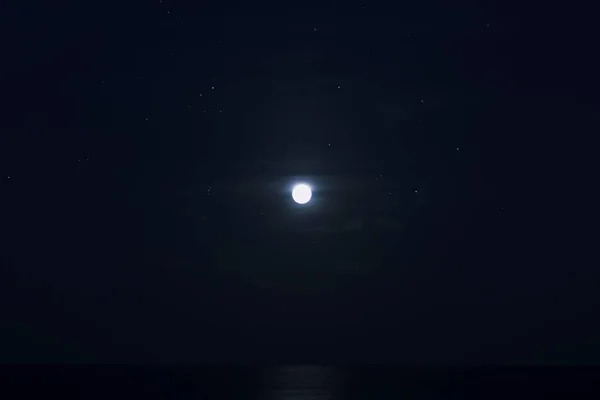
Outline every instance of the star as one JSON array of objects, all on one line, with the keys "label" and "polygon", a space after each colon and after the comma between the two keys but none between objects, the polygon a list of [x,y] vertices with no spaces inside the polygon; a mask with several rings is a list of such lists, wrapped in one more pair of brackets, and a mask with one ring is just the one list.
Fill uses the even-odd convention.
[{"label": "star", "polygon": [[459,151],[459,148],[457,146],[456,151]]},{"label": "star", "polygon": [[213,90],[216,88],[213,86],[210,88]]}]

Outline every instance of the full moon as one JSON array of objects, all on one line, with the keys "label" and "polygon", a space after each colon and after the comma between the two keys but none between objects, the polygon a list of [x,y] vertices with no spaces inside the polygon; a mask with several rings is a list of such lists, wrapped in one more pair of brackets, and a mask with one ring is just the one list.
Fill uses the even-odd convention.
[{"label": "full moon", "polygon": [[297,184],[293,189],[292,193],[292,197],[295,202],[299,204],[305,204],[309,202],[312,196],[312,192],[310,187],[308,185],[304,184]]}]

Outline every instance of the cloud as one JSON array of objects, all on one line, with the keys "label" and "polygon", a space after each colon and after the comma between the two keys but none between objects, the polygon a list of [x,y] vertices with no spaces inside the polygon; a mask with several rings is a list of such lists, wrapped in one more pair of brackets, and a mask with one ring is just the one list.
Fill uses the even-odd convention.
[{"label": "cloud", "polygon": [[315,227],[303,229],[306,232],[331,233],[347,233],[364,231],[368,229],[383,230],[397,230],[401,228],[401,225],[398,221],[380,216],[368,218],[370,217],[359,216],[346,219],[343,223],[339,224],[321,225]]},{"label": "cloud", "polygon": [[342,230],[347,231],[356,231],[361,230],[364,226],[364,220],[361,216],[357,218],[352,218],[348,220],[347,220],[342,229]]}]

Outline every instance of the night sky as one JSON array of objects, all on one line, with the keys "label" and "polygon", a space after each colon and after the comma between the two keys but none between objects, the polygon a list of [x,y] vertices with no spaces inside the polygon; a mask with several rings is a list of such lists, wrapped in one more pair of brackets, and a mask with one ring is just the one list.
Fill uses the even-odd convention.
[{"label": "night sky", "polygon": [[[573,154],[577,134],[598,132],[597,79],[588,79],[598,67],[590,43],[591,21],[570,19],[567,13],[546,8],[543,13],[509,6],[422,2],[291,1],[287,2],[184,2],[154,0],[142,2],[82,2],[61,6],[50,3],[11,9],[3,26],[2,122],[0,134],[0,199],[2,331],[1,360],[34,361],[367,361],[467,363],[524,362],[577,362],[600,359],[596,270],[577,249],[573,236],[584,231],[579,212],[585,171],[591,171],[589,158]],[[305,205],[294,204],[290,191],[299,181],[311,185],[314,197]]]}]

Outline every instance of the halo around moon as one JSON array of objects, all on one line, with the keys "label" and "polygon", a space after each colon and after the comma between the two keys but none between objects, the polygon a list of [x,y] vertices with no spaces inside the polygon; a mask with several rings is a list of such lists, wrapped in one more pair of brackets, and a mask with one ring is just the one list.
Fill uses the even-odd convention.
[{"label": "halo around moon", "polygon": [[295,202],[299,204],[306,204],[311,200],[312,196],[312,190],[308,185],[304,184],[295,185],[292,191],[292,197]]}]

